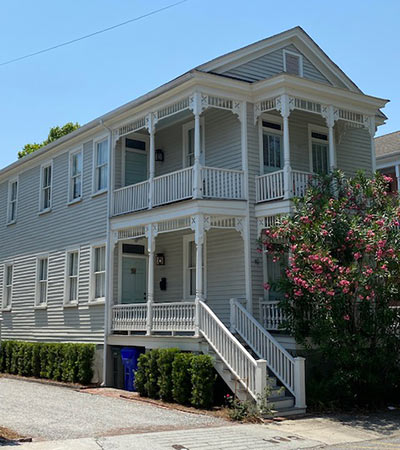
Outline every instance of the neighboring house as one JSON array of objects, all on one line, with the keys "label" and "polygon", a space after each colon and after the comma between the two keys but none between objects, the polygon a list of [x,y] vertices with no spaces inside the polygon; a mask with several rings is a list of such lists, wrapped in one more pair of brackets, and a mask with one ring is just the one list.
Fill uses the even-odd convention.
[{"label": "neighboring house", "polygon": [[[0,253],[3,339],[69,342],[93,342],[104,348],[104,379],[107,384],[118,384],[120,366],[119,350],[123,345],[150,348],[171,346],[214,354],[216,369],[240,398],[256,398],[265,386],[267,371],[286,387],[285,394],[273,400],[281,413],[305,410],[304,359],[297,356],[293,340],[277,329],[281,321],[274,297],[263,289],[263,283],[279,276],[268,257],[257,252],[260,232],[273,223],[277,215],[291,211],[293,196],[302,196],[311,173],[325,173],[337,167],[352,176],[359,168],[371,173],[375,168],[374,133],[386,118],[380,111],[388,101],[364,94],[301,28],[297,27],[208,62],[141,97],[89,123],[75,131],[0,171],[0,201],[3,206]],[[265,361],[255,360],[238,339]]]},{"label": "neighboring house", "polygon": [[391,192],[397,192],[400,185],[400,130],[395,132],[391,133],[375,138],[377,169],[384,174],[391,177],[393,180],[390,185]]}]

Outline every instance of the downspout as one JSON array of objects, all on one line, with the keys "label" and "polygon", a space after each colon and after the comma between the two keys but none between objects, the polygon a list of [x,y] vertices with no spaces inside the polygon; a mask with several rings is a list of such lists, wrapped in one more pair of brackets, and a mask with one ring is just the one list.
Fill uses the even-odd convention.
[{"label": "downspout", "polygon": [[107,209],[106,249],[106,266],[105,264],[106,274],[105,287],[106,295],[104,309],[104,330],[103,353],[103,380],[102,384],[103,386],[107,385],[107,362],[108,358],[107,345],[107,340],[109,332],[109,320],[110,314],[109,314],[112,296],[111,288],[112,284],[112,274],[113,268],[111,262],[111,258],[113,250],[113,243],[111,238],[112,234],[111,233],[112,199],[114,182],[113,175],[114,157],[113,138],[113,134],[111,129],[105,125],[101,118],[98,123],[109,132],[109,150],[108,173]]}]

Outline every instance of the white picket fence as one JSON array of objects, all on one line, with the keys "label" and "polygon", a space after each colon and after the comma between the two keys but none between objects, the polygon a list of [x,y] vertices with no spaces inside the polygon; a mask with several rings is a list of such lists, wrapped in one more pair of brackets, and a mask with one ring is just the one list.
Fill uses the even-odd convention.
[{"label": "white picket fence", "polygon": [[237,332],[259,357],[266,360],[269,368],[273,373],[294,396],[296,408],[305,408],[305,362],[304,358],[291,356],[283,346],[235,299],[231,299],[231,327],[232,331]]}]

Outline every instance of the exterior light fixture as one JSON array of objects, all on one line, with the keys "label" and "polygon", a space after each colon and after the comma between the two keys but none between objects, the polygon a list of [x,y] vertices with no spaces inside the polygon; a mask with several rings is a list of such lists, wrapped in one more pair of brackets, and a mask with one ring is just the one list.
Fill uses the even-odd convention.
[{"label": "exterior light fixture", "polygon": [[162,149],[158,149],[156,150],[155,151],[155,161],[163,162],[164,160],[164,153]]},{"label": "exterior light fixture", "polygon": [[157,254],[156,255],[156,265],[163,266],[165,265],[165,255],[163,253],[159,253]]}]

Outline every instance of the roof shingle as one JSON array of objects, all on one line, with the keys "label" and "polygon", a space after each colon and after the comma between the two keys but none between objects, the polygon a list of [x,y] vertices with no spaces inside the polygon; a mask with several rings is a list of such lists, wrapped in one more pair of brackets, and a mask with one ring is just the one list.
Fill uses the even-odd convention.
[{"label": "roof shingle", "polygon": [[375,142],[376,154],[377,157],[381,156],[385,156],[394,153],[400,152],[400,130],[395,132],[394,132],[375,138]]}]

